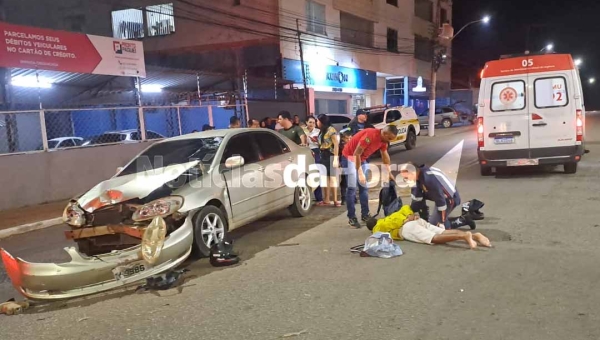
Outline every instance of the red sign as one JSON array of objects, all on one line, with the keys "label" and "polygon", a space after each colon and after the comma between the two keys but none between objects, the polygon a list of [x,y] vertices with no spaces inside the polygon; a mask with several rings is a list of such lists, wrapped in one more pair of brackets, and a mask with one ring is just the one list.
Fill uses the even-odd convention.
[{"label": "red sign", "polygon": [[482,78],[496,77],[532,73],[536,73],[558,71],[571,70],[575,69],[574,63],[571,56],[567,54],[548,54],[546,55],[535,55],[512,58],[488,62],[482,72]]},{"label": "red sign", "polygon": [[76,33],[9,24],[4,22],[0,22],[0,31],[2,35],[0,42],[0,67],[50,70],[68,72],[100,74],[122,76],[146,76],[144,62],[142,43]]}]

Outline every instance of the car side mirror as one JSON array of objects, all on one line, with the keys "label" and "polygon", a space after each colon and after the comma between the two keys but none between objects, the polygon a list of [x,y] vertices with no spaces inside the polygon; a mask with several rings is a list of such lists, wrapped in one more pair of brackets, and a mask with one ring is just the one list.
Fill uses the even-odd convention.
[{"label": "car side mirror", "polygon": [[227,169],[231,169],[243,166],[245,163],[245,161],[243,157],[241,156],[231,156],[233,157],[229,157],[225,162],[225,168]]}]

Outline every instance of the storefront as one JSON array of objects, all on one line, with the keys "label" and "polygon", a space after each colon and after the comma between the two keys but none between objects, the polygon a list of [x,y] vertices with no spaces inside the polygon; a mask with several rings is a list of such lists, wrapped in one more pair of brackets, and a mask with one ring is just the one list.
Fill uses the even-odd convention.
[{"label": "storefront", "polygon": [[[306,84],[310,89],[310,112],[315,114],[326,113],[354,114],[358,108],[362,108],[382,101],[383,94],[377,90],[377,74],[373,71],[343,67],[318,63],[305,63]],[[299,86],[303,86],[303,78],[300,60],[283,59],[283,78],[292,81]]]},{"label": "storefront", "polygon": [[[431,86],[430,80],[423,79],[423,77],[410,77],[408,80],[408,105],[414,108],[417,114],[419,115],[427,112],[429,108],[429,101]],[[450,104],[449,84],[438,82],[436,88],[436,107],[446,106]]]}]

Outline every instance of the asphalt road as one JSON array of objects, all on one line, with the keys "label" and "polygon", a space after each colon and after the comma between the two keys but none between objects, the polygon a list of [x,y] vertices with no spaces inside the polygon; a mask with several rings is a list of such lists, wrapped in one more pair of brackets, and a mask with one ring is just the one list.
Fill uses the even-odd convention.
[{"label": "asphalt road", "polygon": [[[587,120],[587,147],[592,152],[584,157],[576,175],[564,175],[561,168],[520,168],[491,177],[480,177],[476,161],[474,128],[459,128],[434,138],[421,137],[417,148],[411,151],[393,150],[393,162],[434,163],[464,139],[463,151],[457,185],[464,200],[477,198],[485,202],[486,219],[478,224],[478,229],[492,239],[495,248],[471,251],[459,243],[443,246],[429,246],[400,242],[404,256],[388,260],[363,258],[349,252],[350,247],[364,242],[368,231],[348,229],[344,212],[333,208],[319,208],[305,221],[316,225],[301,226],[298,219],[275,217],[240,230],[238,246],[246,251],[241,265],[218,271],[209,270],[204,260],[193,263],[189,281],[181,288],[152,294],[134,294],[129,290],[32,309],[28,314],[14,317],[0,317],[0,329],[3,334],[18,334],[22,337],[40,339],[157,339],[162,338],[201,339],[275,339],[298,332],[298,339],[594,339],[600,338],[600,291],[596,288],[600,278],[596,263],[600,255],[597,245],[600,234],[598,217],[600,154],[600,116],[589,116]],[[0,241],[0,245],[20,255],[51,256],[47,247],[61,245],[59,238],[24,236]]]}]

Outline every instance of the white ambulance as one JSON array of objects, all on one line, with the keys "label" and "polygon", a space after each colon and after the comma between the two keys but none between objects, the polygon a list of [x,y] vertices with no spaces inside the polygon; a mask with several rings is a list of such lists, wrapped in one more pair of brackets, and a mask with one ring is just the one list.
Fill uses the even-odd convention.
[{"label": "white ambulance", "polygon": [[569,54],[545,54],[516,56],[488,62],[482,71],[480,93],[478,104],[478,157],[482,176],[492,175],[492,168],[517,166],[540,165],[563,165],[566,173],[575,173],[584,151],[585,131],[585,113],[581,82],[578,70]]}]

